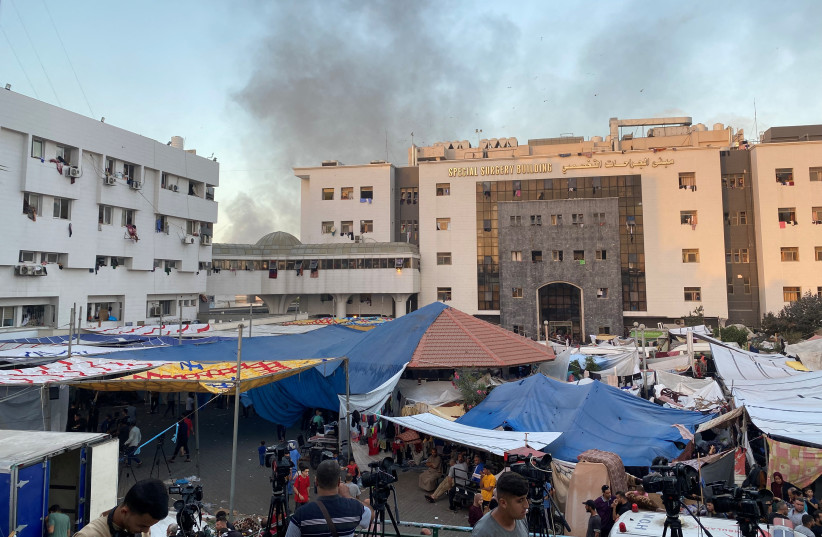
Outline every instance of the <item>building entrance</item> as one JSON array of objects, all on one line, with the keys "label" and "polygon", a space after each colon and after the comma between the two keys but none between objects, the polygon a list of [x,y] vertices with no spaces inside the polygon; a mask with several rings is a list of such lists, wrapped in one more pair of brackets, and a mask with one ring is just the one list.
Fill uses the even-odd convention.
[{"label": "building entrance", "polygon": [[574,285],[562,282],[543,285],[538,292],[539,326],[544,325],[544,321],[548,323],[550,335],[563,339],[569,336],[572,340],[583,341],[584,328],[582,320],[582,292],[580,288]]}]

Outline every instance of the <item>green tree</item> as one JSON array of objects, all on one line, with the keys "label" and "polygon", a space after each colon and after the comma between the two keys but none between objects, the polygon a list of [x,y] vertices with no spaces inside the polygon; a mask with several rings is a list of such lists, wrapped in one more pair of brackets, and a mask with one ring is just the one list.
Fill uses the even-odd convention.
[{"label": "green tree", "polygon": [[729,326],[725,328],[721,328],[719,335],[720,340],[726,342],[735,342],[743,349],[747,349],[748,337],[748,332],[744,329],[739,328],[735,326]]},{"label": "green tree", "polygon": [[781,333],[788,343],[794,343],[793,339],[801,339],[809,337],[817,330],[822,328],[822,298],[807,291],[805,295],[787,305],[777,314],[769,312],[763,316],[762,327],[767,333]]},{"label": "green tree", "polygon": [[684,322],[686,327],[704,325],[704,308],[700,305],[691,312],[683,317]]},{"label": "green tree", "polygon": [[485,376],[475,369],[461,369],[455,373],[452,381],[461,394],[463,399],[463,405],[466,412],[484,400],[490,390],[483,378]]},{"label": "green tree", "polygon": [[[584,377],[583,370],[578,361],[572,360],[569,364],[569,372],[572,373],[577,380],[578,380]],[[595,372],[601,370],[600,366],[596,364],[592,356],[586,356],[584,370],[591,372]]]}]

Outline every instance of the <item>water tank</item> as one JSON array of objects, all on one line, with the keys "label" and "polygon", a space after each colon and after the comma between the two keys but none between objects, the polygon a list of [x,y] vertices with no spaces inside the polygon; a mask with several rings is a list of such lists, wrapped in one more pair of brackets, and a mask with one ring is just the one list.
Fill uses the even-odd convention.
[{"label": "water tank", "polygon": [[462,140],[464,141],[461,141],[462,148],[465,149],[471,148],[471,146],[470,141],[466,140]]},{"label": "water tank", "polygon": [[180,136],[172,136],[171,139],[171,147],[182,150],[184,149],[184,138]]},{"label": "water tank", "polygon": [[713,126],[713,130],[715,131],[719,131],[724,130],[724,125],[721,123],[714,123]]},{"label": "water tank", "polygon": [[518,147],[518,139],[515,137],[510,137],[509,136],[508,141],[511,147]]},{"label": "water tank", "polygon": [[603,142],[603,137],[599,136],[593,136],[592,138],[591,136],[591,141],[595,143]]},{"label": "water tank", "polygon": [[703,124],[701,123],[699,123],[695,125],[695,130],[700,132],[705,131],[707,131],[707,127]]}]

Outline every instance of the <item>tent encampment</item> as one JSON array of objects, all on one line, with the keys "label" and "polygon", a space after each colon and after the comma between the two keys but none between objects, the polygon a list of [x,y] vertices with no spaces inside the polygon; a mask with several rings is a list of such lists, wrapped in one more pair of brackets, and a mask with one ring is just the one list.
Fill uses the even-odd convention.
[{"label": "tent encampment", "polygon": [[663,408],[600,382],[578,385],[563,383],[538,373],[518,382],[512,382],[495,388],[483,402],[456,421],[461,424],[490,429],[502,427],[518,431],[556,431],[564,434],[547,448],[555,458],[572,461],[581,453],[589,449],[603,449],[619,454],[626,466],[648,466],[657,455],[672,459],[681,453],[687,443],[675,425],[681,425],[692,432],[699,423],[709,420],[712,416],[683,410]]}]

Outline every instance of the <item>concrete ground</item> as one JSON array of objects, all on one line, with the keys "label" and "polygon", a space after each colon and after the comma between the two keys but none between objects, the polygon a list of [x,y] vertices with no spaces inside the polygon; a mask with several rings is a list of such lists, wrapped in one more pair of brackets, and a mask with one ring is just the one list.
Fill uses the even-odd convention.
[{"label": "concrete ground", "polygon": [[[177,457],[174,463],[169,464],[170,474],[162,460],[151,476],[164,480],[186,478],[198,478],[203,490],[205,507],[210,514],[229,507],[233,424],[233,408],[219,409],[212,403],[200,411],[200,440],[199,465],[192,453],[192,462],[186,463],[183,457]],[[263,517],[267,516],[271,498],[270,469],[260,467],[257,449],[263,439],[269,446],[276,443],[276,430],[273,424],[256,415],[244,419],[241,412],[239,421],[237,469],[234,510],[241,515],[256,515]],[[396,496],[400,520],[467,527],[467,508],[455,513],[449,511],[447,497],[432,505],[424,499],[424,493],[417,486],[419,473],[410,470],[400,472],[390,502],[393,509]],[[121,498],[136,479],[149,478],[157,442],[152,442],[141,450],[142,466],[133,466],[131,471],[121,466],[119,481],[119,494]],[[165,406],[161,405],[159,414],[148,414],[148,405],[137,405],[139,425],[144,443],[176,421],[171,416],[163,417]],[[174,446],[170,441],[173,431],[166,435],[165,452],[170,459]],[[288,428],[287,439],[295,439],[299,433],[296,428]],[[419,528],[400,528],[404,534],[419,534]],[[123,408],[104,408],[101,415]],[[189,446],[194,450],[194,437],[189,440]],[[367,488],[360,498],[367,498]],[[293,509],[293,497],[289,504]]]}]

